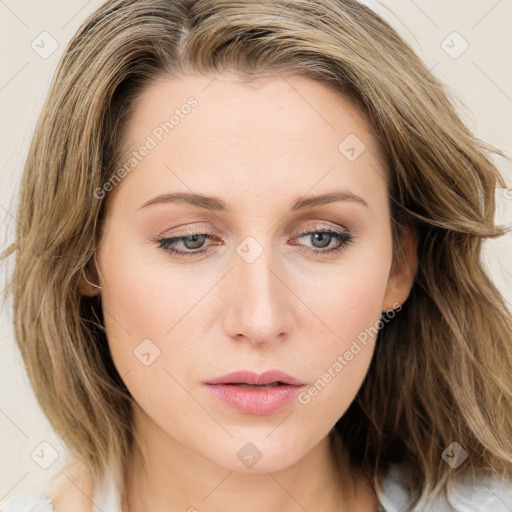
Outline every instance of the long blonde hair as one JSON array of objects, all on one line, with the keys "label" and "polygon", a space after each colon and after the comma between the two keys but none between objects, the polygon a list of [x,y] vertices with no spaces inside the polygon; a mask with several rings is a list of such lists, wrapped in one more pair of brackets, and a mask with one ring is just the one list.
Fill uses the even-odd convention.
[{"label": "long blonde hair", "polygon": [[[117,168],[120,144],[133,102],[149,82],[162,75],[179,77],[193,70],[214,75],[229,66],[248,80],[287,71],[312,78],[350,98],[364,113],[385,150],[390,179],[394,252],[400,258],[400,226],[412,226],[418,235],[418,268],[411,294],[398,315],[380,330],[375,353],[367,376],[354,402],[332,430],[334,451],[341,457],[341,443],[348,448],[353,465],[363,468],[378,486],[379,476],[392,462],[406,462],[416,495],[431,493],[439,482],[460,477],[475,470],[504,475],[512,469],[512,318],[505,302],[481,264],[482,241],[502,235],[506,229],[494,224],[496,186],[505,184],[489,155],[504,153],[473,136],[460,119],[446,89],[390,25],[370,9],[354,0],[196,0],[109,0],[84,22],[64,52],[34,134],[21,183],[16,240],[3,254],[3,259],[16,252],[16,264],[7,292],[13,295],[15,332],[35,394],[56,432],[61,435],[71,450],[101,480],[110,466],[120,478],[133,445],[132,399],[112,361],[102,323],[101,298],[80,295],[79,284],[83,274],[95,278],[94,257],[106,204],[92,192],[103,186]],[[471,453],[467,461],[454,472],[440,455],[454,440]]]}]

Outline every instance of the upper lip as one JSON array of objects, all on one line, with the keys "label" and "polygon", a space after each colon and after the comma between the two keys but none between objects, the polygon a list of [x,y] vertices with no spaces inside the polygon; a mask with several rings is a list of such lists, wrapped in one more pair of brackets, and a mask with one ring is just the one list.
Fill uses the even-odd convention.
[{"label": "upper lip", "polygon": [[223,376],[205,381],[205,384],[236,384],[241,383],[257,385],[261,385],[270,384],[276,382],[280,382],[284,384],[300,386],[304,385],[304,382],[280,370],[272,370],[259,374],[249,371],[238,371],[227,374]]}]

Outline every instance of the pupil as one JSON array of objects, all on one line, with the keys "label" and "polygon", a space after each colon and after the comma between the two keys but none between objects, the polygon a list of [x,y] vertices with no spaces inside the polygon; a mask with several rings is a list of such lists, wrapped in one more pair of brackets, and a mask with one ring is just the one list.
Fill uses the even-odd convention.
[{"label": "pupil", "polygon": [[314,235],[313,233],[314,240],[317,241],[320,239],[320,243],[322,240],[321,240],[324,235],[327,239],[327,243],[324,244],[316,247],[324,247],[329,245],[331,235],[328,233],[315,233]]},{"label": "pupil", "polygon": [[[185,246],[189,249],[195,249],[200,248],[204,241],[204,235],[193,235],[188,237],[184,240],[184,242]],[[188,242],[192,242],[192,247],[188,246]]]}]

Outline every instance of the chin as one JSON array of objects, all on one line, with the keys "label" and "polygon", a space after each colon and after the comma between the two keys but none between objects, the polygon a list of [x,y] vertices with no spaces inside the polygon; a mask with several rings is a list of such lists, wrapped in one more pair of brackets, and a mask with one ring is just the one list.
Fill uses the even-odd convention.
[{"label": "chin", "polygon": [[281,437],[270,429],[266,428],[264,433],[257,435],[240,435],[228,440],[224,443],[215,443],[215,449],[212,445],[212,451],[202,454],[217,465],[234,472],[252,474],[283,471],[297,463],[306,453],[314,447],[315,443],[308,445],[300,442],[297,436],[283,430]]}]

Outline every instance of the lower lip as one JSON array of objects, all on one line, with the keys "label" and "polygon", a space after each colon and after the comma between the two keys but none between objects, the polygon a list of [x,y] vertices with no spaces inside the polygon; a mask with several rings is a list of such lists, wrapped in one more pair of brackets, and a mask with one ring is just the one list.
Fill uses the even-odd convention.
[{"label": "lower lip", "polygon": [[281,385],[270,387],[248,387],[225,384],[207,384],[206,386],[214,396],[226,405],[239,412],[247,414],[258,415],[266,415],[274,413],[281,409],[295,399],[304,386],[290,385]]}]

